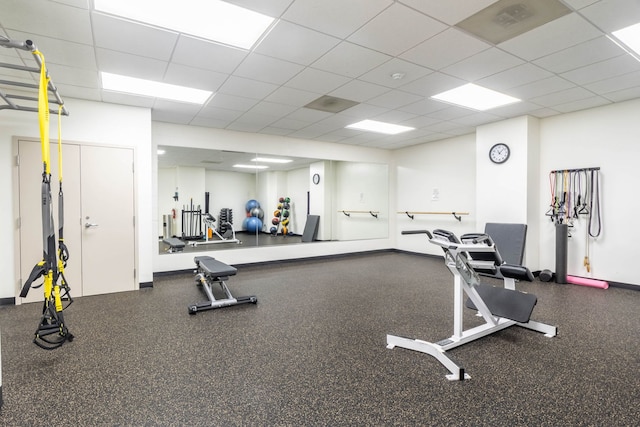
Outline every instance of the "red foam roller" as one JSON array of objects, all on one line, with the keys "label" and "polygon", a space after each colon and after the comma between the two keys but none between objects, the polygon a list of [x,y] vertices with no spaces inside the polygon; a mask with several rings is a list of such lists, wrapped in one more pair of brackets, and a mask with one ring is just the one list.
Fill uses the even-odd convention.
[{"label": "red foam roller", "polygon": [[608,282],[600,280],[581,277],[567,275],[566,279],[567,283],[584,286],[593,287],[604,289],[607,289],[609,286]]}]

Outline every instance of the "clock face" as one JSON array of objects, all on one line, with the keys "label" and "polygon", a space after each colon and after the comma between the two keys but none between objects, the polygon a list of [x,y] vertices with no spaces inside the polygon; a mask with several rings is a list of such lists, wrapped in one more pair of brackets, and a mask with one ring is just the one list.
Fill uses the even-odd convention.
[{"label": "clock face", "polygon": [[489,155],[490,159],[495,163],[499,164],[503,163],[507,161],[510,155],[510,149],[505,143],[499,143],[490,148]]},{"label": "clock face", "polygon": [[313,175],[313,183],[317,185],[318,183],[319,185],[320,179],[320,175],[316,173],[316,174]]}]

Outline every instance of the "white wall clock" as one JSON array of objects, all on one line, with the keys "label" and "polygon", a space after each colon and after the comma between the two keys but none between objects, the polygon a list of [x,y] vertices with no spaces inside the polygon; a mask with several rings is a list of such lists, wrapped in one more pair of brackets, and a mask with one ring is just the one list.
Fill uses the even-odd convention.
[{"label": "white wall clock", "polygon": [[501,164],[506,162],[509,158],[510,154],[510,149],[508,145],[504,143],[498,143],[493,145],[489,151],[489,157],[491,161],[497,164]]}]

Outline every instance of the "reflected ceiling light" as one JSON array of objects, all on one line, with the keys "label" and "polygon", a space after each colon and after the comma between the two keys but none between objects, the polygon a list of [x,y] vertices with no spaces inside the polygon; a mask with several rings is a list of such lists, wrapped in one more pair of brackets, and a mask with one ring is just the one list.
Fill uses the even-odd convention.
[{"label": "reflected ceiling light", "polygon": [[433,96],[431,98],[441,101],[476,110],[482,111],[521,101],[521,100],[499,92],[470,83]]},{"label": "reflected ceiling light", "polygon": [[250,165],[240,164],[236,164],[232,166],[235,168],[239,168],[256,169],[266,169],[269,167],[265,165]]},{"label": "reflected ceiling light", "polygon": [[272,24],[274,18],[219,0],[182,0],[178,2],[171,0],[94,0],[95,10],[191,35],[245,49],[250,49]]},{"label": "reflected ceiling light", "polygon": [[158,149],[157,151],[157,155],[162,155],[166,153],[166,151],[162,149]]},{"label": "reflected ceiling light", "polygon": [[640,54],[640,23],[638,23],[613,32],[612,31],[612,35],[621,42],[625,44],[629,48],[633,50],[636,54]]},{"label": "reflected ceiling light", "polygon": [[292,162],[292,160],[290,159],[269,158],[258,157],[255,158],[251,161],[257,162],[274,163],[283,164]]},{"label": "reflected ceiling light", "polygon": [[347,126],[345,128],[363,130],[380,133],[391,135],[393,135],[413,130],[416,128],[411,127],[387,123],[378,121],[370,120],[364,120]]},{"label": "reflected ceiling light", "polygon": [[103,72],[101,72],[102,85],[103,89],[131,94],[160,98],[189,103],[204,104],[211,96],[213,92],[204,90],[175,85],[159,82]]}]

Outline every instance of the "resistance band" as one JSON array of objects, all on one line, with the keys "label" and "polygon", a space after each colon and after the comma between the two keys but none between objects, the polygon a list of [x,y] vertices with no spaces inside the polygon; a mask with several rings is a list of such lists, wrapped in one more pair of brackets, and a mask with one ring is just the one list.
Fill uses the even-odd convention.
[{"label": "resistance band", "polygon": [[[49,79],[46,69],[44,56],[37,50],[32,53],[38,56],[41,61],[38,102],[38,112],[43,168],[41,189],[43,245],[43,259],[33,269],[24,285],[20,294],[22,298],[26,297],[33,282],[43,275],[44,301],[42,315],[35,334],[34,343],[44,349],[51,350],[59,347],[67,341],[71,341],[73,337],[64,322],[63,311],[72,301],[69,291],[69,287],[63,274],[68,258],[68,250],[63,240],[63,202],[62,179],[61,134],[61,121],[62,105],[59,109],[58,118],[59,186],[59,219],[60,223],[58,247],[58,254],[56,258],[56,243],[51,190],[50,156],[48,87]],[[65,308],[62,301],[65,297],[69,301]]]}]

